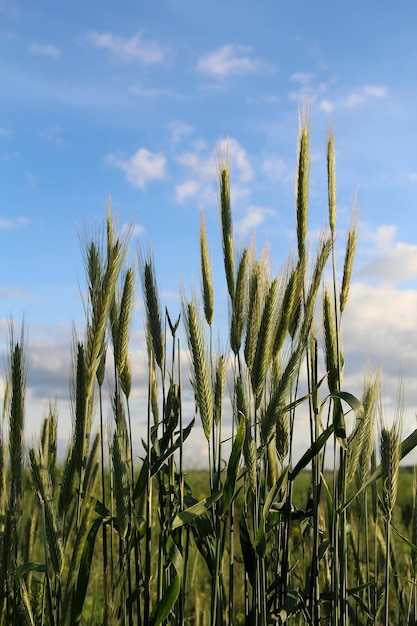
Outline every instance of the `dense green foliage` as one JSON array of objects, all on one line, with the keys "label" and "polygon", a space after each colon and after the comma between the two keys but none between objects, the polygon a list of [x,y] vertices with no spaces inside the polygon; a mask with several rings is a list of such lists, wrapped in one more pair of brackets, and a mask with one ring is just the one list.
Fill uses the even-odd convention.
[{"label": "dense green foliage", "polygon": [[[335,247],[337,210],[333,135],[328,138],[329,233],[321,236],[312,259],[306,246],[310,161],[308,120],[301,118],[296,189],[297,252],[275,277],[265,255],[257,256],[253,246],[235,252],[228,162],[219,162],[220,209],[225,274],[229,311],[228,350],[219,355],[213,347],[212,328],[216,305],[205,225],[201,219],[201,296],[182,293],[181,317],[173,321],[161,304],[152,258],[144,254],[138,265],[145,309],[148,362],[147,420],[140,465],[134,466],[130,400],[132,381],[129,348],[136,278],[134,265],[127,265],[127,240],[117,235],[109,208],[105,241],[85,241],[85,259],[88,293],[85,337],[73,343],[73,436],[63,464],[57,465],[57,419],[54,405],[45,419],[38,445],[26,450],[24,442],[26,351],[24,332],[18,339],[12,331],[0,443],[0,623],[8,625],[132,625],[189,624],[213,626],[240,624],[263,626],[267,624],[417,624],[416,576],[417,508],[413,472],[399,469],[399,461],[417,445],[417,431],[402,442],[400,418],[388,429],[380,416],[379,375],[365,377],[362,399],[355,398],[343,385],[342,319],[348,295],[357,235],[355,219],[349,229],[342,278],[338,288]],[[201,420],[208,451],[208,468],[202,472],[184,470],[184,451],[196,420]],[[188,415],[183,395],[180,330],[183,326],[189,354],[195,411]],[[105,368],[113,368],[112,429],[107,435],[103,414]],[[308,426],[309,444],[300,459],[293,459],[294,428],[300,412]],[[223,425],[232,419],[232,445],[225,446]],[[319,371],[318,344],[324,346],[325,371]],[[322,287],[325,271],[330,278]]]}]

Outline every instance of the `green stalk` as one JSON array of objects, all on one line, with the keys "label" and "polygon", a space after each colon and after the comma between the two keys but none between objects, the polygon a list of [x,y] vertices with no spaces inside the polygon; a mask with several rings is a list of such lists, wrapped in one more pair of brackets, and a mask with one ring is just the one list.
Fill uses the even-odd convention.
[{"label": "green stalk", "polygon": [[148,380],[147,424],[146,447],[146,506],[145,521],[146,525],[145,544],[145,571],[144,600],[144,624],[148,624],[150,620],[150,592],[151,570],[152,531],[152,488],[151,465],[151,412],[152,382],[156,379],[152,376],[153,368],[153,356],[149,351],[148,362],[149,373]]}]

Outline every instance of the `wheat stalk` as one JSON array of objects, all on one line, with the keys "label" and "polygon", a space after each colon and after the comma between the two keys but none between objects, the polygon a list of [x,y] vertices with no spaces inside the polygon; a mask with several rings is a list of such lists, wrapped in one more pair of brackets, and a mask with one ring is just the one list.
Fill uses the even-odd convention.
[{"label": "wheat stalk", "polygon": [[208,357],[205,350],[202,329],[198,318],[195,304],[192,302],[186,303],[183,297],[183,316],[186,328],[189,347],[190,348],[194,387],[197,405],[199,410],[205,436],[209,442],[212,427],[213,417],[213,390],[210,382],[211,380],[210,370]]},{"label": "wheat stalk", "polygon": [[356,249],[358,233],[356,214],[354,214],[349,228],[344,262],[342,284],[340,294],[340,312],[342,313],[346,305],[350,286],[354,259]]},{"label": "wheat stalk", "polygon": [[216,373],[214,391],[214,419],[216,424],[219,424],[221,420],[223,402],[225,393],[226,381],[226,369],[225,360],[223,356],[219,356],[217,360]]},{"label": "wheat stalk", "polygon": [[133,268],[129,268],[126,272],[120,305],[120,309],[118,321],[115,348],[115,363],[119,376],[124,371],[128,357],[128,349],[131,326],[131,321],[134,298],[134,281],[135,277]]},{"label": "wheat stalk", "polygon": [[334,310],[331,297],[328,289],[325,289],[323,299],[323,320],[324,334],[325,354],[328,386],[331,393],[335,392],[339,390],[339,377],[338,356],[336,335],[337,336],[335,319],[334,316]]},{"label": "wheat stalk", "polygon": [[207,323],[211,326],[214,314],[214,291],[211,266],[208,249],[206,230],[204,218],[203,214],[201,214],[200,221],[200,249],[201,271],[201,276],[204,308],[204,310]]},{"label": "wheat stalk", "polygon": [[288,279],[277,317],[278,321],[276,328],[274,341],[272,351],[274,356],[278,355],[284,344],[286,337],[290,330],[291,321],[293,317],[301,297],[301,285],[299,268],[296,265],[292,270]]},{"label": "wheat stalk", "polygon": [[223,256],[224,258],[225,272],[229,295],[232,301],[234,300],[235,278],[234,255],[232,218],[230,198],[230,169],[229,150],[227,149],[226,159],[224,162],[220,154],[218,163],[219,175],[220,201],[219,199],[222,230]]},{"label": "wheat stalk", "polygon": [[142,259],[142,285],[146,308],[146,321],[148,335],[151,340],[152,348],[158,366],[162,369],[165,361],[165,349],[162,326],[162,318],[160,310],[158,291],[157,289],[153,262],[151,258],[146,261]]},{"label": "wheat stalk", "polygon": [[333,130],[331,128],[328,133],[327,142],[327,167],[328,189],[329,222],[332,238],[334,238],[336,227],[336,215],[337,211],[336,192],[335,154],[334,139]]},{"label": "wheat stalk", "polygon": [[62,573],[64,562],[64,549],[61,528],[54,502],[52,481],[44,460],[32,447],[29,451],[29,456],[31,467],[31,472],[34,489],[40,506],[43,511],[45,522],[46,539],[50,558],[54,573],[59,580]]},{"label": "wheat stalk", "polygon": [[266,298],[261,320],[251,376],[253,392],[255,397],[256,406],[259,407],[263,390],[265,385],[267,372],[271,362],[272,354],[272,344],[276,310],[276,300],[278,288],[278,277],[272,283]]},{"label": "wheat stalk", "polygon": [[24,330],[22,327],[20,340],[15,340],[14,336],[13,327],[10,330],[10,393],[9,416],[9,448],[10,470],[10,507],[13,511],[22,498],[23,443],[25,410],[26,372]]},{"label": "wheat stalk", "polygon": [[300,112],[299,119],[298,159],[296,185],[296,206],[297,228],[297,238],[299,259],[304,259],[305,255],[305,243],[307,231],[309,192],[310,159],[309,142],[309,115],[307,110]]},{"label": "wheat stalk", "polygon": [[241,257],[239,264],[236,285],[235,296],[232,303],[232,308],[230,328],[230,345],[234,354],[237,355],[241,347],[244,324],[245,324],[246,299],[247,295],[247,272],[249,261],[249,251],[245,248]]}]

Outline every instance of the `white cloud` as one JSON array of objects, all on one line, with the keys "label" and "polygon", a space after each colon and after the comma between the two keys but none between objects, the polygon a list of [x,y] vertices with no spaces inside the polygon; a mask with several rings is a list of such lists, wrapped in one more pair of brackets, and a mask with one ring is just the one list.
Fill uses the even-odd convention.
[{"label": "white cloud", "polygon": [[370,251],[373,255],[376,248],[379,252],[388,251],[392,248],[394,239],[396,235],[398,228],[396,225],[389,224],[379,225],[375,230],[371,229],[365,225],[364,231],[362,235],[362,239],[367,242],[367,246],[370,242],[374,248]]},{"label": "white cloud", "polygon": [[39,134],[41,138],[53,143],[57,146],[62,147],[64,143],[62,135],[62,127],[58,125],[53,125],[42,130]]},{"label": "white cloud", "polygon": [[92,30],[87,36],[89,43],[94,47],[101,50],[106,50],[120,60],[125,61],[140,61],[141,63],[148,64],[160,63],[164,60],[166,53],[164,49],[155,41],[148,41],[143,39],[141,32],[129,37],[119,36],[109,32],[101,33]]},{"label": "white cloud", "polygon": [[0,138],[3,138],[10,137],[12,133],[11,132],[9,129],[3,128],[0,127]]},{"label": "white cloud", "polygon": [[44,44],[33,42],[29,47],[29,51],[32,55],[43,56],[51,58],[58,58],[61,56],[61,52],[59,48],[52,44]]},{"label": "white cloud", "polygon": [[374,369],[382,365],[386,377],[392,377],[392,389],[394,393],[400,367],[402,367],[405,379],[409,378],[415,387],[417,364],[417,341],[415,311],[417,310],[417,290],[409,289],[405,290],[385,285],[373,286],[363,283],[354,283],[351,287],[342,325],[343,331],[346,361],[351,376],[357,368],[368,361]]},{"label": "white cloud", "polygon": [[234,229],[241,237],[245,237],[248,233],[252,233],[257,227],[265,221],[267,217],[275,216],[276,212],[270,208],[253,205],[250,205],[247,210],[245,216],[235,222]]},{"label": "white cloud", "polygon": [[360,275],[377,279],[380,283],[390,285],[396,285],[408,280],[417,279],[417,245],[413,245],[397,241],[391,249],[385,251],[361,268]]},{"label": "white cloud", "polygon": [[328,91],[328,84],[324,82],[315,83],[315,75],[311,73],[296,72],[290,76],[290,80],[297,85],[296,89],[290,92],[289,96],[289,100],[294,102],[301,103],[307,102],[312,104],[316,102],[320,95]]},{"label": "white cloud", "polygon": [[134,85],[128,88],[128,92],[132,94],[141,97],[149,99],[159,98],[164,97],[175,99],[182,99],[183,97],[180,93],[173,90],[162,88],[146,88]]},{"label": "white cloud", "polygon": [[239,177],[239,181],[246,182],[253,178],[253,170],[245,150],[235,138],[225,138],[220,140],[220,150],[222,154],[230,153],[230,162],[231,170]]},{"label": "white cloud", "polygon": [[30,344],[28,382],[34,395],[39,398],[45,397],[45,403],[47,398],[56,398],[67,399],[69,394],[70,371],[71,357],[71,346],[67,339],[54,337],[43,336],[42,338],[31,338]]},{"label": "white cloud", "polygon": [[0,230],[9,230],[25,226],[28,224],[28,219],[22,216],[20,216],[16,218],[4,218],[0,217]]},{"label": "white cloud", "polygon": [[390,285],[373,285],[363,282],[353,282],[350,289],[348,301],[341,323],[342,337],[342,347],[345,364],[343,382],[343,390],[348,391],[359,397],[362,395],[365,373],[375,374],[379,368],[382,374],[382,407],[384,416],[390,423],[395,413],[399,378],[402,377],[404,385],[404,401],[405,413],[404,434],[409,434],[415,427],[417,388],[417,336],[416,329],[417,289],[400,289]]},{"label": "white cloud", "polygon": [[348,108],[353,108],[361,105],[376,99],[384,99],[388,97],[389,93],[386,86],[368,85],[364,85],[346,94],[333,99],[325,98],[320,99],[317,106],[326,113],[332,113],[335,109]]},{"label": "white cloud", "polygon": [[175,187],[175,198],[178,203],[192,199],[197,199],[199,203],[208,204],[213,204],[216,200],[217,195],[215,186],[217,181],[216,166],[216,155],[214,150],[207,151],[206,146],[198,143],[194,145],[194,151],[184,152],[178,156],[177,161],[183,168],[184,172],[184,180]]},{"label": "white cloud", "polygon": [[229,151],[231,175],[231,194],[234,200],[249,195],[249,190],[245,185],[253,176],[253,170],[246,152],[237,140],[233,138],[219,140],[217,151],[214,146],[209,150],[204,143],[198,142],[194,144],[194,150],[182,153],[177,159],[178,163],[184,167],[184,180],[176,186],[175,191],[176,202],[181,202],[185,200],[194,198],[204,204],[212,204],[217,201],[217,164],[220,152],[221,158],[226,158],[227,151]]},{"label": "white cloud", "polygon": [[180,120],[176,120],[171,122],[168,127],[171,134],[171,138],[174,143],[178,143],[185,137],[193,133],[194,129],[188,124]]},{"label": "white cloud", "polygon": [[330,100],[326,99],[322,99],[319,103],[319,108],[323,110],[326,113],[332,113],[334,109],[334,105]]},{"label": "white cloud", "polygon": [[384,98],[388,97],[388,90],[386,86],[376,86],[368,85],[363,88],[364,94],[368,97],[381,99],[379,98]]},{"label": "white cloud", "polygon": [[293,180],[293,172],[284,160],[280,157],[276,155],[270,155],[263,160],[262,165],[262,170],[265,175],[269,180],[274,181],[281,181],[290,179]]},{"label": "white cloud", "polygon": [[243,75],[252,74],[258,72],[263,66],[262,62],[258,59],[251,57],[252,49],[249,47],[229,44],[223,46],[212,52],[200,57],[197,63],[197,70],[201,73],[217,79],[223,79],[232,75]]},{"label": "white cloud", "polygon": [[0,286],[0,297],[4,299],[26,299],[30,297],[28,292],[25,291],[21,289],[13,288],[1,288]]},{"label": "white cloud", "polygon": [[411,181],[417,181],[417,172],[410,172],[408,175],[408,179]]},{"label": "white cloud", "polygon": [[299,83],[303,85],[309,85],[311,84],[313,80],[315,75],[312,73],[298,72],[291,74],[290,79],[291,81]]},{"label": "white cloud", "polygon": [[181,203],[189,198],[197,196],[197,195],[201,189],[201,183],[194,180],[187,180],[182,183],[176,186],[175,191],[175,198],[178,203]]},{"label": "white cloud", "polygon": [[154,180],[161,180],[165,178],[166,174],[166,157],[161,153],[155,153],[141,147],[131,158],[126,160],[118,158],[111,154],[108,158],[108,162],[121,170],[125,173],[127,179],[131,184],[140,188],[144,188],[147,183]]},{"label": "white cloud", "polygon": [[131,240],[139,237],[143,234],[145,229],[142,225],[138,224],[123,224],[120,229],[121,236],[124,237],[129,237]]},{"label": "white cloud", "polygon": [[357,270],[357,275],[363,279],[369,279],[374,283],[388,287],[392,287],[411,280],[417,281],[417,245],[395,241],[398,228],[394,225],[386,224],[372,230],[365,224],[361,229],[361,239],[362,246],[358,248],[358,260],[361,264]]}]

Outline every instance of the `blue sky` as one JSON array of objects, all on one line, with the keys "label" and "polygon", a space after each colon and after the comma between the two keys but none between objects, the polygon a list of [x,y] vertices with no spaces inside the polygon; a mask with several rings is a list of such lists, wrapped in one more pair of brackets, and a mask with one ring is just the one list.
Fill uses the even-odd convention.
[{"label": "blue sky", "polygon": [[[356,192],[360,226],[359,245],[353,287],[345,323],[345,342],[351,365],[345,382],[360,392],[365,362],[382,366],[389,413],[401,363],[404,372],[407,413],[406,428],[412,429],[417,401],[417,119],[417,3],[325,2],[203,2],[156,0],[151,3],[65,0],[36,2],[0,0],[0,156],[1,178],[0,215],[0,343],[7,346],[7,319],[26,320],[30,349],[28,426],[34,429],[50,398],[57,395],[65,416],[72,324],[82,325],[83,313],[80,292],[85,284],[79,235],[102,224],[109,195],[121,226],[134,222],[133,245],[152,246],[160,288],[174,317],[179,310],[178,285],[180,278],[187,287],[198,274],[198,236],[200,211],[204,210],[216,276],[221,275],[219,226],[216,187],[216,159],[219,145],[230,143],[233,211],[237,239],[246,244],[255,229],[259,249],[267,241],[276,270],[294,246],[294,178],[299,107],[308,104],[311,112],[312,143],[310,227],[312,240],[326,223],[326,131],[332,124],[336,141],[340,241],[341,251]],[[216,312],[220,324],[228,309]],[[135,322],[139,330],[142,322],[140,312]]]}]

